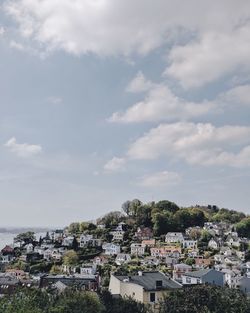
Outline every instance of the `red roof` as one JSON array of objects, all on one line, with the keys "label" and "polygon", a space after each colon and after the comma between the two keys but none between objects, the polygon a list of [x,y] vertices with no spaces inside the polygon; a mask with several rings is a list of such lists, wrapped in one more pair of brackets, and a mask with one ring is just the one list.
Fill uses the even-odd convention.
[{"label": "red roof", "polygon": [[3,253],[13,253],[14,251],[15,250],[11,247],[7,245],[0,251]]}]

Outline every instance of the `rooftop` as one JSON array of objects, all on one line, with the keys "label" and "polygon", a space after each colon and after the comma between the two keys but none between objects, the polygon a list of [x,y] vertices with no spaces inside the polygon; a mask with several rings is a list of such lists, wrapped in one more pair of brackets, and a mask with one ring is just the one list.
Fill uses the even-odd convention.
[{"label": "rooftop", "polygon": [[[181,288],[181,285],[170,278],[164,275],[163,273],[157,271],[155,272],[144,272],[143,271],[141,275],[132,276],[128,277],[129,276],[114,276],[121,281],[129,280],[127,281],[141,286],[146,290],[149,291],[160,289],[174,289]],[[159,282],[157,281],[162,281],[162,287],[158,288],[156,288],[156,282]]]}]

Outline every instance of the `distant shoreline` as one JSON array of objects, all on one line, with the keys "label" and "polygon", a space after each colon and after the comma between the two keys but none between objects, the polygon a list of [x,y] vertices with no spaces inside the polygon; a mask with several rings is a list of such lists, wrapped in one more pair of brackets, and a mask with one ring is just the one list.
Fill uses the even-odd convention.
[{"label": "distant shoreline", "polygon": [[31,231],[37,233],[50,231],[51,229],[52,228],[38,227],[0,227],[0,233],[7,233],[18,234],[24,232]]}]

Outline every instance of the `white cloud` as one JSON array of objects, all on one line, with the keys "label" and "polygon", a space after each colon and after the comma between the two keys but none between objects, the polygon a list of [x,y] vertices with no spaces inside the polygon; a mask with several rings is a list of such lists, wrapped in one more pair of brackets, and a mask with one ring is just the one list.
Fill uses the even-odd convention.
[{"label": "white cloud", "polygon": [[119,1],[115,0],[25,0],[5,0],[3,7],[6,13],[12,17],[17,23],[21,35],[26,39],[30,39],[30,44],[37,43],[37,47],[46,51],[62,50],[75,55],[93,53],[101,56],[114,55],[124,55],[127,59],[135,53],[140,54],[147,54],[159,47],[169,44],[168,65],[165,73],[179,81],[184,88],[198,87],[211,82],[237,69],[243,70],[249,66],[250,42],[250,2],[246,0],[234,1],[235,0],[208,1],[192,0],[188,1],[178,0],[158,0],[152,4],[152,0]]},{"label": "white cloud", "polygon": [[160,187],[179,184],[178,183],[181,181],[181,176],[177,173],[175,172],[164,171],[160,172],[157,172],[149,175],[143,176],[143,177],[139,179],[138,185],[142,186],[143,187],[150,187],[148,188]]},{"label": "white cloud", "polygon": [[146,53],[165,43],[168,38],[172,40],[171,33],[182,28],[201,32],[209,29],[222,30],[230,30],[241,21],[247,18],[250,6],[248,1],[237,2],[229,0],[209,3],[196,0],[185,2],[178,0],[174,2],[170,0],[159,0],[152,5],[152,0],[115,1],[117,0],[54,0],[11,0],[4,3],[5,11],[13,17],[18,23],[23,36],[32,38],[44,44],[49,45],[51,49],[58,48],[76,54],[92,52],[99,54],[112,54],[117,53],[128,54],[132,52]]},{"label": "white cloud", "polygon": [[242,26],[232,30],[224,32],[216,31],[208,31],[200,34],[199,39],[192,42],[188,42],[186,45],[173,47],[168,57],[169,58],[170,66],[166,69],[165,74],[169,75],[180,81],[181,85],[185,88],[198,87],[216,80],[227,74],[229,74],[236,70],[244,71],[246,68],[250,68],[249,56],[250,52],[250,23],[247,23]]},{"label": "white cloud", "polygon": [[0,27],[0,36],[4,35],[5,33],[5,28],[1,26]]},{"label": "white cloud", "polygon": [[17,156],[25,158],[33,157],[34,156],[41,153],[42,151],[42,147],[39,145],[33,145],[25,143],[21,144],[17,143],[16,138],[14,137],[12,137],[4,146],[11,150],[10,151],[16,154]]},{"label": "white cloud", "polygon": [[244,85],[237,86],[220,95],[218,98],[218,100],[223,101],[229,103],[247,105],[245,106],[250,106],[250,96],[249,98],[250,92],[250,85],[248,84]]},{"label": "white cloud", "polygon": [[128,123],[135,122],[167,121],[180,119],[184,120],[204,115],[210,112],[215,112],[218,110],[213,102],[205,101],[201,103],[197,103],[186,101],[176,96],[164,83],[160,84],[154,84],[146,79],[141,72],[131,82],[128,89],[133,92],[148,91],[144,100],[139,102],[128,108],[126,112],[123,113],[119,112],[115,112],[109,119],[109,121],[114,122]]},{"label": "white cloud", "polygon": [[151,89],[154,85],[151,81],[147,80],[141,71],[139,71],[135,77],[129,84],[127,88],[127,91],[133,93],[138,93],[147,91]]},{"label": "white cloud", "polygon": [[10,42],[10,47],[17,50],[21,51],[25,51],[25,47],[20,43],[13,40]]},{"label": "white cloud", "polygon": [[104,166],[104,170],[107,172],[113,172],[120,171],[124,169],[124,164],[125,166],[126,160],[123,158],[113,157],[112,159],[107,162]]},{"label": "white cloud", "polygon": [[250,165],[249,159],[246,157],[249,155],[250,133],[250,127],[236,126],[230,126],[216,127],[210,124],[178,123],[172,124],[162,124],[157,127],[152,129],[143,136],[132,143],[127,153],[129,158],[134,159],[156,159],[165,156],[175,159],[181,159],[190,164],[209,165],[214,165],[237,166],[242,167]]}]

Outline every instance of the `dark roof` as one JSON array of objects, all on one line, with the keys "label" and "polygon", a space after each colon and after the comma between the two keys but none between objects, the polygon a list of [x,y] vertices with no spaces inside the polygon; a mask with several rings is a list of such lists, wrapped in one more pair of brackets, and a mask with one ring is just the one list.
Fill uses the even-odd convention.
[{"label": "dark roof", "polygon": [[[181,288],[181,285],[173,280],[169,277],[165,276],[163,273],[159,272],[143,272],[142,275],[130,276],[131,277],[125,276],[114,276],[121,281],[125,281],[127,280],[131,283],[138,284],[136,285],[141,285],[145,290],[149,291],[163,289],[172,289]],[[156,287],[156,282],[158,281],[162,281],[162,287]]]},{"label": "dark roof", "polygon": [[19,280],[16,278],[6,274],[4,274],[0,276],[0,286],[6,285],[9,286],[15,286],[19,284]]}]

